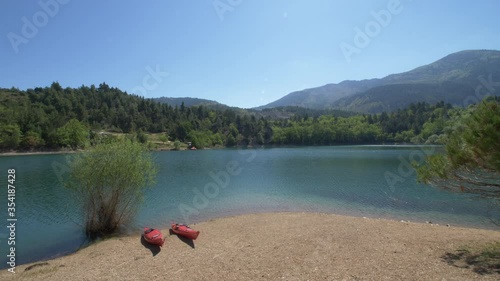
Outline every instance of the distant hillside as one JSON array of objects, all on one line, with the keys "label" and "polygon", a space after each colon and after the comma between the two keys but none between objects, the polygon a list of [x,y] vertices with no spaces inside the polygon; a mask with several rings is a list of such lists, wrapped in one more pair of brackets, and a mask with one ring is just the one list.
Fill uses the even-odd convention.
[{"label": "distant hillside", "polygon": [[162,104],[150,99],[130,94],[103,83],[97,87],[93,85],[76,88],[63,88],[59,83],[55,82],[48,87],[23,90],[0,88],[0,152],[15,149],[29,150],[38,149],[58,149],[66,147],[73,149],[82,148],[105,141],[108,135],[100,135],[101,131],[127,134],[130,139],[145,143],[149,142],[145,132],[167,135],[170,141],[191,142],[197,147],[245,144],[251,143],[262,144],[269,142],[272,136],[272,122],[254,116],[246,111],[229,109],[219,110],[204,106],[192,107],[188,106],[176,108],[168,104]]},{"label": "distant hillside", "polygon": [[481,75],[498,74],[500,71],[500,51],[494,50],[468,50],[451,54],[433,63],[419,67],[410,71],[398,74],[389,75],[382,79],[386,83],[392,84],[405,82],[424,83],[436,83],[448,81],[460,81],[472,79],[473,84],[478,84],[477,77]]},{"label": "distant hillside", "polygon": [[[416,103],[390,114],[385,113],[370,115],[331,109],[321,110],[298,107],[280,107],[258,111],[252,110],[227,108],[223,110],[212,109],[207,106],[186,106],[174,107],[135,95],[130,95],[123,91],[103,83],[97,87],[93,85],[76,88],[63,87],[55,81],[48,87],[23,90],[0,88],[0,151],[21,150],[31,151],[38,150],[81,149],[117,138],[116,134],[100,134],[104,132],[125,134],[128,139],[146,144],[151,148],[160,148],[157,141],[190,142],[198,148],[243,145],[311,145],[401,143],[433,143],[441,141],[439,135],[443,134],[448,110],[452,110],[451,116],[472,110],[456,109],[441,102],[434,105],[423,103]],[[399,87],[406,89],[410,84],[391,85],[393,92],[400,92]],[[394,104],[407,102],[407,98],[393,99]],[[376,87],[366,91],[378,95]],[[149,141],[146,132],[155,134]],[[440,88],[432,87],[427,92]],[[384,110],[383,104],[378,110]],[[438,92],[432,95],[442,95]]]},{"label": "distant hillside", "polygon": [[321,87],[308,89],[292,93],[274,102],[259,108],[270,108],[280,106],[299,106],[317,109],[336,109],[372,113],[395,110],[406,106],[413,102],[423,102],[434,103],[441,100],[454,105],[463,105],[474,100],[475,91],[479,86],[481,97],[488,92],[497,96],[500,92],[500,83],[494,83],[500,80],[500,51],[488,50],[470,50],[455,53],[447,56],[433,63],[403,73],[390,75],[380,79],[376,79],[356,81],[344,81],[338,84],[329,84]]},{"label": "distant hillside", "polygon": [[272,108],[286,106],[296,106],[314,109],[328,109],[330,104],[339,99],[347,96],[361,92],[381,84],[380,79],[370,79],[372,80],[353,81],[347,80],[337,84],[328,84],[321,87],[314,88],[293,92],[280,99],[266,105],[256,108],[258,109]]},{"label": "distant hillside", "polygon": [[211,100],[197,98],[183,97],[178,98],[168,97],[160,97],[151,99],[157,102],[171,105],[173,107],[178,106],[179,108],[183,102],[186,107],[187,107],[203,105],[223,105],[215,101]]},{"label": "distant hillside", "polygon": [[280,119],[286,119],[293,118],[299,116],[303,118],[314,117],[312,118],[317,118],[324,115],[330,115],[340,117],[348,117],[358,115],[359,113],[352,112],[339,110],[325,109],[322,110],[318,109],[312,109],[303,107],[293,106],[289,106],[285,107],[268,108],[260,110],[246,110],[250,113],[260,118],[260,117],[269,118],[273,120]]},{"label": "distant hillside", "polygon": [[419,83],[392,84],[376,87],[362,93],[343,98],[333,103],[333,108],[366,113],[379,113],[384,111],[389,112],[406,107],[411,103],[426,102],[430,104],[434,104],[441,101],[454,105],[462,105],[464,100],[474,91],[473,87],[465,83],[456,83],[448,81],[447,82],[431,84]]}]

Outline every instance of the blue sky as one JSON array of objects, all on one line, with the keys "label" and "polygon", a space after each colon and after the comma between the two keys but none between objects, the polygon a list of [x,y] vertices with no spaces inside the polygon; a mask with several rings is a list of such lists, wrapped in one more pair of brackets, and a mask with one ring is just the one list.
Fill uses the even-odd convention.
[{"label": "blue sky", "polygon": [[120,0],[53,0],[23,1],[0,1],[0,87],[16,87],[22,89],[47,86],[57,80],[64,88],[103,83],[148,97],[195,97],[215,100],[228,105],[247,108],[266,104],[280,98],[293,91],[342,81],[384,77],[389,74],[406,71],[434,61],[454,52],[469,49],[500,49],[499,18],[500,1],[420,0],[352,0],[348,1],[320,0],[201,0],[195,1],[175,0],[130,1]]}]

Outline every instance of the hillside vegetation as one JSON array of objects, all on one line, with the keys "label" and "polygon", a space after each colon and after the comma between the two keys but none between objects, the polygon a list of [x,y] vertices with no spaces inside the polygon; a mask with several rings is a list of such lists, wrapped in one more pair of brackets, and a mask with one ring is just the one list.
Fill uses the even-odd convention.
[{"label": "hillside vegetation", "polygon": [[76,88],[63,88],[56,82],[49,87],[30,89],[24,91],[16,89],[0,89],[0,146],[2,150],[36,150],[81,149],[120,135],[144,143],[150,143],[151,148],[163,143],[175,143],[176,148],[185,147],[185,143],[190,142],[198,148],[221,146],[246,145],[313,145],[399,143],[439,143],[447,125],[460,115],[463,110],[442,102],[432,105],[425,103],[414,103],[405,108],[388,113],[372,114],[363,114],[334,110],[315,110],[296,107],[285,107],[255,111],[228,108],[223,110],[215,109],[204,106],[173,106],[127,93],[103,83],[97,87],[93,85]]}]

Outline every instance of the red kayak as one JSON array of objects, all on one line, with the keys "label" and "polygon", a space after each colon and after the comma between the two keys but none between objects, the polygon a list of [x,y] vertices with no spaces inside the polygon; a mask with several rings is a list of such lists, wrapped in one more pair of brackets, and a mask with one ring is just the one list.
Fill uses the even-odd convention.
[{"label": "red kayak", "polygon": [[143,236],[146,242],[147,242],[154,245],[163,246],[164,242],[164,240],[161,232],[157,229],[149,228],[150,227],[145,227]]},{"label": "red kayak", "polygon": [[200,232],[201,231],[196,231],[192,229],[188,226],[183,224],[175,224],[175,223],[171,225],[172,231],[177,234],[193,240],[196,240]]}]

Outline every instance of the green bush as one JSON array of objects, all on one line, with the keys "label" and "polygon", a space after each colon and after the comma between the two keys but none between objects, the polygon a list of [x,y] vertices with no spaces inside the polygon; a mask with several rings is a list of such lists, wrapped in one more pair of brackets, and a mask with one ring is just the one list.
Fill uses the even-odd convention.
[{"label": "green bush", "polygon": [[156,173],[156,168],[151,154],[147,153],[144,145],[125,139],[107,143],[100,143],[87,152],[75,156],[70,166],[71,172],[67,186],[76,192],[79,200],[83,205],[85,231],[89,237],[93,238],[112,234],[118,230],[120,226],[125,225],[133,218],[142,199],[144,189],[153,184]]}]

